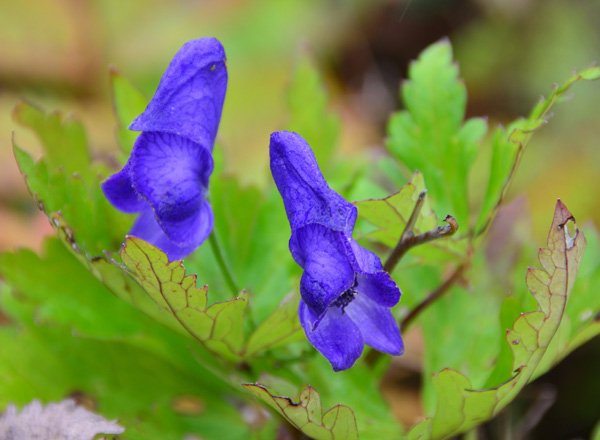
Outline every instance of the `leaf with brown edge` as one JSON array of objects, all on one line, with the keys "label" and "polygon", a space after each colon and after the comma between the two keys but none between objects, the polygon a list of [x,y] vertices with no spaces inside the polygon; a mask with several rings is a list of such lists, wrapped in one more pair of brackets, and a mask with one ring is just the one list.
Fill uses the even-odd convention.
[{"label": "leaf with brown edge", "polygon": [[243,292],[238,298],[208,306],[208,287],[198,288],[196,284],[196,275],[185,275],[185,268],[181,261],[169,261],[165,253],[145,241],[133,236],[127,236],[121,251],[121,258],[135,279],[158,306],[163,315],[172,316],[180,326],[212,352],[230,361],[239,361],[244,341],[242,327],[244,310],[247,304],[247,300]]},{"label": "leaf with brown edge", "polygon": [[339,404],[323,413],[320,394],[309,385],[300,392],[298,402],[294,402],[288,397],[277,396],[265,387],[259,384],[241,384],[244,388],[259,398],[276,411],[291,424],[308,436],[317,440],[358,440],[358,433],[354,413],[349,407]]},{"label": "leaf with brown edge", "polygon": [[[586,244],[584,234],[576,228],[574,218],[563,203],[559,200],[556,205],[554,217],[548,238],[546,249],[540,249],[539,259],[543,269],[528,269],[527,284],[538,305],[537,310],[521,314],[514,323],[513,328],[507,331],[506,339],[513,357],[511,370],[504,373],[506,381],[491,388],[477,390],[473,389],[470,380],[457,371],[445,369],[433,377],[434,387],[438,397],[435,415],[421,422],[410,431],[407,439],[445,439],[467,431],[493,417],[511,402],[526,384],[531,381],[549,346],[557,336],[558,330],[565,313],[567,301],[577,275]],[[575,235],[570,235],[570,228],[574,227]]]}]

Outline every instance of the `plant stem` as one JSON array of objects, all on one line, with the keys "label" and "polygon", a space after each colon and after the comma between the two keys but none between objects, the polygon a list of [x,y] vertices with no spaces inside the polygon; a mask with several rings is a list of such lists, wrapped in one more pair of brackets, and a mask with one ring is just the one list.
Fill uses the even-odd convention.
[{"label": "plant stem", "polygon": [[447,237],[452,235],[457,231],[459,226],[454,217],[449,215],[443,220],[448,224],[420,234],[416,235],[412,231],[424,203],[426,191],[420,193],[412,213],[395,248],[392,251],[384,265],[384,270],[390,274],[407,251],[416,246],[443,237]]},{"label": "plant stem", "polygon": [[436,289],[432,292],[419,304],[401,321],[400,326],[401,331],[405,330],[412,321],[427,307],[439,298],[451,288],[462,276],[468,266],[468,263],[463,263],[456,268],[456,269],[450,277]]},{"label": "plant stem", "polygon": [[240,292],[230,270],[227,265],[224,259],[221,247],[217,237],[217,232],[213,227],[213,230],[209,237],[209,240],[213,254],[229,288],[236,297]]},{"label": "plant stem", "polygon": [[[415,318],[427,307],[449,290],[452,285],[458,281],[469,265],[466,263],[462,263],[446,281],[430,294],[418,305],[398,324],[401,332],[405,331],[408,325],[412,323]],[[381,352],[374,349],[371,349],[365,357],[365,361],[369,366],[373,367],[376,363],[384,354]]]}]

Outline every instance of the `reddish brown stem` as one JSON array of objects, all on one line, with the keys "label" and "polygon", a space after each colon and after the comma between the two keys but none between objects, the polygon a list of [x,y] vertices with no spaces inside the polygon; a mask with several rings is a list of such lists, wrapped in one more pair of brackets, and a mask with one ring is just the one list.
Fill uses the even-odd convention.
[{"label": "reddish brown stem", "polygon": [[419,304],[401,321],[400,326],[401,331],[405,330],[412,321],[426,308],[443,295],[460,279],[467,268],[467,263],[464,263],[457,267],[457,268],[454,272],[445,282],[432,292]]}]

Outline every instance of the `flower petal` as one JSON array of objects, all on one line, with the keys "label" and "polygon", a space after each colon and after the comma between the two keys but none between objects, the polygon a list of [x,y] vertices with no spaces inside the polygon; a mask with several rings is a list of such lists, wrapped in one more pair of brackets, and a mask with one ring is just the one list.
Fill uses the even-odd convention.
[{"label": "flower petal", "polygon": [[401,292],[395,282],[388,273],[383,271],[372,274],[357,274],[357,291],[366,295],[372,300],[384,307],[393,307],[398,303],[401,295]]},{"label": "flower petal", "polygon": [[395,306],[398,302],[402,293],[395,282],[388,273],[384,271],[380,260],[378,256],[366,249],[360,246],[356,241],[352,239],[350,244],[354,257],[353,263],[357,272],[358,291],[365,294],[382,306],[389,307]]},{"label": "flower petal", "polygon": [[327,312],[316,329],[313,331],[313,323],[316,321],[317,317],[305,303],[301,299],[299,307],[299,318],[307,337],[312,345],[324,356],[328,359],[335,371],[344,370],[350,368],[363,352],[363,339],[358,328],[348,316],[342,314],[341,310],[336,307],[331,307]]},{"label": "flower petal", "polygon": [[171,241],[157,221],[151,208],[142,211],[134,223],[129,234],[140,238],[148,242],[157,247],[167,254],[170,261],[183,259],[190,254],[205,240],[208,235],[205,230],[195,241],[191,241],[181,246]]},{"label": "flower petal", "polygon": [[[138,138],[132,152],[131,167],[131,177],[136,191],[147,200],[168,237],[178,245],[185,246],[189,242],[198,242],[200,236],[207,237],[206,226],[212,227],[212,211],[206,209],[205,201],[209,178],[213,168],[213,160],[209,151],[198,144],[185,138],[170,133],[150,132],[143,132]],[[210,225],[201,223],[210,220]]]},{"label": "flower petal", "polygon": [[270,144],[270,161],[272,174],[283,200],[292,231],[311,223],[316,223],[338,231],[343,231],[351,235],[357,217],[357,209],[329,187],[322,175],[310,146],[300,135],[292,132],[282,131],[271,134]]},{"label": "flower petal", "polygon": [[344,243],[346,239],[344,233],[332,230],[317,224],[310,224],[294,231],[290,240],[290,250],[295,260],[304,270],[300,285],[302,298],[315,313],[321,315],[330,304],[353,284],[355,277],[355,273],[349,261],[347,254],[347,249]]},{"label": "flower petal", "polygon": [[404,351],[403,342],[401,338],[399,328],[389,308],[381,306],[374,301],[370,299],[365,295],[358,293],[350,304],[345,309],[345,313],[354,323],[359,328],[365,343],[370,346],[380,351],[394,355],[401,355]]},{"label": "flower petal", "polygon": [[227,73],[224,50],[219,41],[213,38],[204,38],[187,42],[176,54],[164,74],[153,98],[144,112],[133,121],[129,128],[135,131],[157,131],[173,133],[186,137],[212,150],[220,120],[227,84]]},{"label": "flower petal", "polygon": [[112,205],[123,212],[132,213],[140,211],[147,207],[147,203],[137,192],[133,186],[130,175],[130,163],[128,162],[122,170],[106,179],[101,185],[103,191],[106,197]]}]

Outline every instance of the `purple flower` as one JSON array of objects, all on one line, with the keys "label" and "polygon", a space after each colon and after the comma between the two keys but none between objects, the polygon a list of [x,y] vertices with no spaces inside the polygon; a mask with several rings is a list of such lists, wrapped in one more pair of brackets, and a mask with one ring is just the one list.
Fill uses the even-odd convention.
[{"label": "purple flower", "polygon": [[129,213],[140,213],[129,233],[145,240],[166,252],[170,260],[180,259],[190,254],[210,235],[214,222],[212,209],[206,198],[208,190],[209,178],[213,169],[212,151],[219,123],[227,85],[227,74],[224,49],[215,38],[204,38],[187,42],[174,57],[163,76],[155,94],[145,111],[132,122],[129,129],[142,132],[136,141],[128,161],[123,169],[103,182],[102,188],[107,198],[117,209]]},{"label": "purple flower", "polygon": [[271,134],[270,149],[271,171],[284,203],[292,233],[289,244],[293,258],[304,270],[300,284],[301,299],[299,309],[300,321],[311,344],[327,358],[335,371],[347,369],[360,357],[365,344],[383,352],[398,355],[403,354],[403,344],[398,327],[390,310],[399,300],[401,293],[389,274],[385,272],[379,259],[375,254],[363,248],[351,237],[357,216],[357,209],[329,187],[321,173],[311,148],[301,136],[292,132],[282,131]]}]

